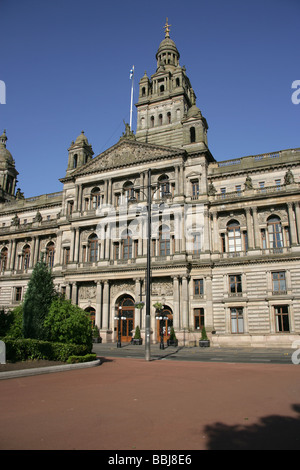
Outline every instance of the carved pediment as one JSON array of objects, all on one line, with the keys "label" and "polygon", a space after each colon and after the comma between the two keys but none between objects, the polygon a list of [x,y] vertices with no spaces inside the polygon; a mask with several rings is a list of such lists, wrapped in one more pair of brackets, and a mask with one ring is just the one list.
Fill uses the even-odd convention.
[{"label": "carved pediment", "polygon": [[97,156],[87,164],[72,173],[73,177],[120,167],[137,164],[143,162],[154,160],[158,158],[168,158],[182,154],[183,151],[179,149],[170,149],[166,147],[149,144],[146,144],[127,139],[121,139],[118,143],[101,154]]}]

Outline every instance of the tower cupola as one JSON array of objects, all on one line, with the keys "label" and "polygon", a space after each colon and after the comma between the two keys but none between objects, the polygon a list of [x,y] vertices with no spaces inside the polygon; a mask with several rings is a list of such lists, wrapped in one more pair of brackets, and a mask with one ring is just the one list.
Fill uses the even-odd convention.
[{"label": "tower cupola", "polygon": [[87,138],[84,133],[84,131],[82,131],[75,141],[76,142],[72,141],[71,145],[68,150],[69,152],[68,166],[67,171],[67,175],[68,175],[78,168],[84,165],[89,162],[92,158],[94,153],[92,147],[89,143]]}]

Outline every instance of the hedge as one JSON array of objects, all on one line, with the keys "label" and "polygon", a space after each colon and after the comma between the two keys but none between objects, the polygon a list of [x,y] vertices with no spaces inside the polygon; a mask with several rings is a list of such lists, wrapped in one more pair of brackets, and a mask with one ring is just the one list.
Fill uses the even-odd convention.
[{"label": "hedge", "polygon": [[85,345],[68,344],[30,339],[13,339],[9,337],[0,338],[6,344],[6,360],[13,362],[22,361],[32,359],[59,361],[66,362],[70,356],[84,356],[91,353],[91,348]]},{"label": "hedge", "polygon": [[73,355],[68,358],[67,363],[70,364],[78,363],[89,362],[96,360],[96,354],[88,354],[84,356],[81,356]]}]

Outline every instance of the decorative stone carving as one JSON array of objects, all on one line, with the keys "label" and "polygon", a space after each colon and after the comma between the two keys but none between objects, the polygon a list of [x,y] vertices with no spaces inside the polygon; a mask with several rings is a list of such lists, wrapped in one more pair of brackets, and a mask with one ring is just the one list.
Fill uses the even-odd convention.
[{"label": "decorative stone carving", "polygon": [[157,278],[152,280],[152,295],[160,297],[166,296],[173,295],[173,284],[172,280],[166,280],[166,278]]},{"label": "decorative stone carving", "polygon": [[118,294],[120,294],[124,292],[126,292],[134,297],[135,295],[135,285],[134,281],[129,280],[127,281],[119,280],[121,281],[116,281],[112,283],[110,290],[111,298],[112,299],[116,298]]},{"label": "decorative stone carving", "polygon": [[249,176],[246,177],[245,186],[245,190],[251,190],[253,189],[253,185],[252,178]]},{"label": "decorative stone carving", "polygon": [[294,178],[293,172],[289,169],[286,173],[284,179],[284,181],[285,185],[289,185],[294,183],[295,179]]},{"label": "decorative stone carving", "polygon": [[86,300],[90,299],[91,300],[96,299],[96,285],[85,285],[79,287],[79,299],[82,300]]}]

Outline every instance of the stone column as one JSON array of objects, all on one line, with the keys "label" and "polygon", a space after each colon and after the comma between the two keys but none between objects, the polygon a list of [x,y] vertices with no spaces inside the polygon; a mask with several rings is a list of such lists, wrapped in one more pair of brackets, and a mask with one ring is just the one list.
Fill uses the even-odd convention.
[{"label": "stone column", "polygon": [[297,200],[295,203],[295,211],[296,223],[298,238],[298,244],[300,244],[300,204]]},{"label": "stone column", "polygon": [[[135,303],[140,302],[141,294],[141,281],[140,279],[136,279],[135,282]],[[134,322],[134,329],[137,325],[138,326],[141,328],[141,320],[140,316],[141,310],[136,308],[135,307]]]},{"label": "stone column", "polygon": [[34,256],[35,252],[36,238],[37,237],[33,236],[32,239],[30,250],[30,257],[29,264],[29,268],[32,268],[34,265]]},{"label": "stone column", "polygon": [[219,236],[218,223],[218,219],[217,212],[213,212],[213,233],[214,249],[213,247],[214,252],[219,252]]},{"label": "stone column", "polygon": [[103,296],[103,318],[102,327],[104,330],[108,330],[109,328],[109,281],[107,280],[104,281]]},{"label": "stone column", "polygon": [[293,203],[288,203],[288,212],[290,231],[291,241],[291,245],[293,246],[297,244],[297,238],[295,221],[293,207]]},{"label": "stone column", "polygon": [[11,242],[10,258],[10,262],[9,265],[10,270],[14,270],[15,260],[16,245],[16,241],[14,238]]},{"label": "stone column", "polygon": [[260,249],[261,235],[260,233],[258,219],[257,208],[256,206],[252,208],[253,220],[254,239],[254,245],[256,249]]},{"label": "stone column", "polygon": [[38,236],[37,235],[34,249],[35,250],[34,253],[34,265],[38,262],[39,258],[39,252],[40,240]]},{"label": "stone column", "polygon": [[186,275],[182,277],[182,328],[187,328],[189,327],[188,308],[188,276]]},{"label": "stone column", "polygon": [[252,250],[254,246],[253,241],[253,230],[252,225],[250,208],[247,208],[245,209],[246,213],[247,233],[248,237],[248,249],[251,250]]},{"label": "stone column", "polygon": [[207,253],[210,251],[210,223],[209,212],[208,208],[205,208],[204,211],[204,230],[203,251]]},{"label": "stone column", "polygon": [[175,331],[179,331],[180,327],[180,316],[179,318],[180,312],[180,304],[179,281],[179,277],[177,276],[173,276],[173,303],[174,307],[173,316],[173,323]]},{"label": "stone column", "polygon": [[101,313],[102,295],[102,285],[101,281],[97,281],[96,284],[97,285],[96,290],[96,308],[95,319],[95,323],[98,327],[100,329],[102,325],[101,324]]},{"label": "stone column", "polygon": [[73,262],[74,258],[74,253],[75,237],[75,229],[73,228],[71,228],[71,236],[70,253],[70,262]]},{"label": "stone column", "polygon": [[78,287],[77,282],[73,282],[72,285],[72,304],[77,305],[77,301]]},{"label": "stone column", "polygon": [[214,325],[213,318],[213,309],[212,288],[212,276],[208,275],[205,279],[205,287],[204,285],[206,300],[206,306],[204,314],[205,316],[205,327],[207,331],[212,331],[214,328],[213,323]]},{"label": "stone column", "polygon": [[75,238],[74,245],[75,243],[74,250],[74,262],[78,263],[79,258],[79,254],[80,236],[80,229],[78,228],[76,228],[75,233]]}]

